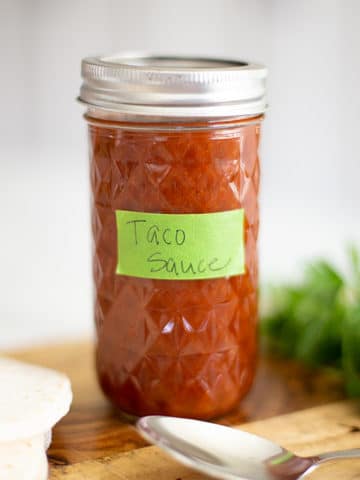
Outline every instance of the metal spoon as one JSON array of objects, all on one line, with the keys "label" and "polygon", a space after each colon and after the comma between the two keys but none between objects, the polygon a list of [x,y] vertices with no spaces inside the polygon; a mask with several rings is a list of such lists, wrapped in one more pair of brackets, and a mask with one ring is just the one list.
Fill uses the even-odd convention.
[{"label": "metal spoon", "polygon": [[302,479],[320,464],[330,460],[344,458],[360,458],[360,449],[356,449],[325,453],[314,457],[300,457],[272,442],[261,437],[236,429],[211,423],[183,418],[159,416],[147,416],[138,420],[137,429],[146,440],[160,447],[174,458],[185,465],[214,477],[229,480],[298,480]]}]

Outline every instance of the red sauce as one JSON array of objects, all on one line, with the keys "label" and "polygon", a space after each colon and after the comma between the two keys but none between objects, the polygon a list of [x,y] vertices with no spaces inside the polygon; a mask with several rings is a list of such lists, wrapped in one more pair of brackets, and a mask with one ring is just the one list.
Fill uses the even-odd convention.
[{"label": "red sauce", "polygon": [[[236,126],[223,123],[205,130],[160,130],[155,126],[145,129],[129,129],[130,125],[109,123],[89,118],[91,174],[93,196],[94,276],[96,285],[95,316],[97,331],[97,370],[101,386],[108,397],[122,410],[135,415],[160,414],[204,418],[217,416],[233,408],[250,388],[255,373],[256,359],[257,286],[257,254],[259,163],[258,159],[259,119],[252,123],[237,122]],[[224,211],[245,208],[245,231],[246,273],[240,276],[206,280],[159,280],[135,278],[115,274],[117,259],[117,239],[114,210],[118,209],[162,213],[199,213]]]}]

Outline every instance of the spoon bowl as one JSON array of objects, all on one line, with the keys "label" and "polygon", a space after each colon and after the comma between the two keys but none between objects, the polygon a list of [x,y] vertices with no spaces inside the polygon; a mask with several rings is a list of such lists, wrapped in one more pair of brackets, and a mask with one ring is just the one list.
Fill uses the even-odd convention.
[{"label": "spoon bowl", "polygon": [[213,477],[228,480],[299,480],[309,473],[321,463],[334,458],[351,458],[360,456],[360,449],[328,453],[314,457],[300,457],[271,441],[245,431],[207,422],[182,418],[161,416],[147,416],[138,420],[137,429],[146,440],[158,446],[179,462],[187,466]]}]

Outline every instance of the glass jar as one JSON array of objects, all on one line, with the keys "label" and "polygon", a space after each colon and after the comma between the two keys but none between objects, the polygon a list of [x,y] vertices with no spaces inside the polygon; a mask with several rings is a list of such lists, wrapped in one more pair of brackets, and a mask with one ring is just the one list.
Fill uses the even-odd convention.
[{"label": "glass jar", "polygon": [[85,117],[88,122],[92,189],[93,268],[95,285],[95,318],[97,333],[97,371],[101,387],[110,400],[123,411],[134,415],[161,414],[209,419],[232,409],[251,387],[256,366],[257,281],[257,260],[259,164],[258,153],[260,125],[265,108],[265,68],[257,65],[221,60],[179,58],[114,56],[84,59],[82,67],[83,81],[80,98],[87,108]]}]

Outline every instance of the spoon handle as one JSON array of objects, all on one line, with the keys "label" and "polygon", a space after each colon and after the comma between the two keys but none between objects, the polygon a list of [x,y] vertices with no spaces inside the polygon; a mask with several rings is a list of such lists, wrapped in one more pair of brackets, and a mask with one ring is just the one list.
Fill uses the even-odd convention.
[{"label": "spoon handle", "polygon": [[322,454],[318,455],[318,459],[317,463],[321,463],[335,459],[357,458],[360,458],[360,448],[356,449],[352,449],[329,452]]}]

